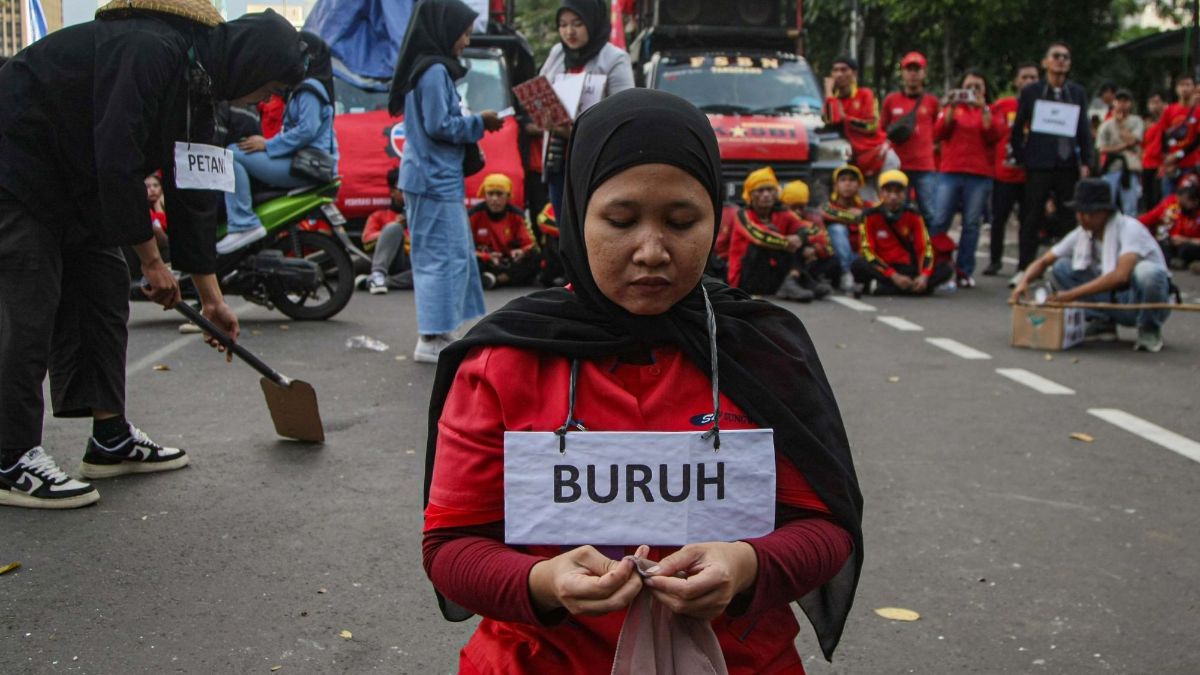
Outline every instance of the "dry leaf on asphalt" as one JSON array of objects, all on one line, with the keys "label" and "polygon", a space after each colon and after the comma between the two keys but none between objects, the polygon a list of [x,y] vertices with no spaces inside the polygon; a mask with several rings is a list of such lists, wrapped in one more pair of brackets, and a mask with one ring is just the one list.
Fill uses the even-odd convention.
[{"label": "dry leaf on asphalt", "polygon": [[13,571],[17,569],[21,566],[21,562],[12,562],[0,568],[0,575],[2,575]]},{"label": "dry leaf on asphalt", "polygon": [[1044,356],[1044,360],[1047,361],[1053,361],[1053,355],[1047,352]]},{"label": "dry leaf on asphalt", "polygon": [[887,381],[890,383],[899,383],[900,381],[900,377],[896,376],[890,376]]},{"label": "dry leaf on asphalt", "polygon": [[152,366],[154,371],[170,371],[170,367],[165,364],[156,364]]},{"label": "dry leaf on asphalt", "polygon": [[886,619],[898,621],[904,621],[908,622],[920,620],[920,616],[917,612],[908,609],[891,607],[884,607],[875,609],[876,614]]},{"label": "dry leaf on asphalt", "polygon": [[271,672],[274,672],[279,670],[283,667],[280,665],[276,665],[271,667]]},{"label": "dry leaf on asphalt", "polygon": [[286,324],[284,324],[279,326],[279,330],[286,331],[290,330],[290,326]]},{"label": "dry leaf on asphalt", "polygon": [[317,592],[319,593],[317,594],[323,594],[327,593],[327,589],[323,588],[319,588]]},{"label": "dry leaf on asphalt", "polygon": [[1094,437],[1088,434],[1080,432],[1074,432],[1070,434],[1070,438],[1078,441],[1090,443],[1095,441]]},{"label": "dry leaf on asphalt", "polygon": [[340,637],[347,640],[351,640],[353,636],[349,630],[342,630],[339,634]]}]

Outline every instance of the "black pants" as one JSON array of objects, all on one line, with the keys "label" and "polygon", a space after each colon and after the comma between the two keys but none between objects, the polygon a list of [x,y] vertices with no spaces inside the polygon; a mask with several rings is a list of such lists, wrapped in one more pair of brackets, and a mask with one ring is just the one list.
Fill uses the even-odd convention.
[{"label": "black pants", "polygon": [[97,410],[123,414],[125,410],[125,373],[127,338],[129,271],[120,248],[63,242],[60,229],[39,221],[19,203],[0,193],[0,448],[27,449],[41,444],[44,404],[41,386],[49,371],[53,410],[56,417],[85,417]]},{"label": "black pants", "polygon": [[[1075,185],[1079,178],[1078,168],[1059,169],[1027,169],[1024,198],[1021,206],[1019,238],[1019,269],[1024,269],[1037,258],[1040,235],[1043,230],[1053,238],[1060,238],[1076,227],[1074,212],[1065,203],[1073,198]],[[1055,215],[1053,222],[1046,222],[1045,205],[1052,194],[1055,207]]]},{"label": "black pants", "polygon": [[990,248],[990,263],[997,265],[1001,264],[1004,250],[1007,224],[1013,209],[1022,202],[1025,187],[1025,183],[1011,183],[994,181],[992,195],[992,220]]},{"label": "black pants", "polygon": [[537,275],[538,282],[545,287],[554,286],[556,281],[565,279],[565,270],[559,252],[559,238],[547,235],[544,239],[540,264],[540,268]]},{"label": "black pants", "polygon": [[[894,284],[892,280],[881,272],[873,265],[861,258],[856,258],[852,264],[852,272],[857,283],[865,284],[874,279],[877,283],[874,295],[929,295],[939,286],[949,280],[954,273],[954,268],[946,262],[936,264],[928,281],[925,290],[918,294],[911,291],[904,291]],[[898,272],[915,279],[918,274],[916,266],[910,265],[894,265],[893,268]]]},{"label": "black pants", "polygon": [[812,280],[816,282],[826,282],[836,287],[840,283],[840,279],[842,274],[842,268],[836,256],[832,256],[823,259],[819,258],[810,262],[804,263],[804,273]]},{"label": "black pants", "polygon": [[506,259],[499,263],[493,263],[489,260],[478,258],[480,273],[489,272],[497,276],[499,285],[506,286],[518,286],[525,285],[531,282],[539,271],[539,261],[535,254],[529,253],[518,261]]},{"label": "black pants", "polygon": [[1162,247],[1166,258],[1169,261],[1175,258],[1180,259],[1185,267],[1189,265],[1193,262],[1200,261],[1200,245],[1190,243],[1181,245],[1177,245],[1165,242]]},{"label": "black pants", "polygon": [[1142,172],[1142,211],[1149,210],[1158,204],[1162,198],[1161,188],[1163,183],[1157,174],[1157,169],[1144,169]]}]

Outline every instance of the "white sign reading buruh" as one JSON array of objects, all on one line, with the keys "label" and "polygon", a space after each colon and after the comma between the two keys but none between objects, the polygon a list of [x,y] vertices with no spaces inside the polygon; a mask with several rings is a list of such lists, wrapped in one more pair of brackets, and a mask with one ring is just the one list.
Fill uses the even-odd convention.
[{"label": "white sign reading buruh", "polygon": [[719,452],[699,432],[574,432],[567,434],[566,451],[560,454],[559,436],[549,432],[506,432],[504,458],[505,540],[508,544],[545,545],[680,545],[708,541],[731,541],[765,535],[775,528],[776,471],[772,430],[723,430]]},{"label": "white sign reading buruh", "polygon": [[175,151],[176,186],[181,189],[216,190],[231,193],[235,192],[235,183],[233,161],[233,153],[228,149],[199,143],[175,142]]}]

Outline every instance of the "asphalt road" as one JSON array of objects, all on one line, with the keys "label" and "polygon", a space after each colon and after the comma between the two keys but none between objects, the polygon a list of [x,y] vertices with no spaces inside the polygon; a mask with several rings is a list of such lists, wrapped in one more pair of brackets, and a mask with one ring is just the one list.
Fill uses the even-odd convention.
[{"label": "asphalt road", "polygon": [[[1008,347],[1010,317],[1001,280],[982,278],[980,288],[927,299],[864,299],[875,311],[861,311],[830,301],[794,307],[812,333],[843,410],[865,496],[867,562],[854,610],[833,666],[819,658],[811,631],[805,626],[798,643],[810,673],[1195,673],[1200,617],[1200,463],[1089,412],[1117,409],[1175,433],[1161,442],[1186,452],[1200,440],[1200,416],[1193,400],[1200,371],[1200,315],[1177,315],[1166,326],[1167,347],[1160,355],[1134,354],[1131,340],[1048,354]],[[420,566],[421,491],[427,402],[434,368],[411,361],[415,327],[410,293],[394,292],[379,298],[360,293],[335,321],[301,324],[254,306],[243,311],[244,343],[282,371],[316,385],[329,438],[325,446],[307,446],[276,439],[253,371],[240,364],[226,365],[192,336],[180,337],[177,318],[145,303],[134,307],[129,355],[129,418],[160,441],[189,449],[193,465],[177,473],[103,480],[98,506],[58,513],[8,509],[0,512],[0,566],[20,560],[22,568],[0,577],[0,671],[37,673],[234,672],[450,673],[475,622],[443,622]],[[90,429],[84,421],[47,420],[45,446],[67,469],[76,467]],[[1071,390],[1071,394],[1043,394],[995,372],[1021,368]],[[927,341],[947,337],[988,356],[967,360]],[[918,611],[919,622],[895,622],[874,614],[882,606]],[[389,344],[385,352],[346,348],[346,340],[362,334]],[[1200,276],[1177,275],[1191,297],[1200,296]],[[517,291],[489,292],[489,307],[498,307]],[[1093,436],[1093,443],[1071,439],[1075,431]]]}]

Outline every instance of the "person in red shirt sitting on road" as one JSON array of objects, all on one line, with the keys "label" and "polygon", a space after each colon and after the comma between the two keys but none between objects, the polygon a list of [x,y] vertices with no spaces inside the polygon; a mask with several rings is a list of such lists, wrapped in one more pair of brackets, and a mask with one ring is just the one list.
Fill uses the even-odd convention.
[{"label": "person in red shirt sitting on road", "polygon": [[527,219],[522,211],[511,204],[512,182],[505,174],[494,173],[485,177],[477,195],[485,198],[483,202],[471,208],[469,212],[470,226],[473,234],[483,287],[489,289],[498,286],[523,285],[532,280],[538,271],[537,249]]},{"label": "person in red shirt sitting on road", "polygon": [[986,80],[980,71],[968,68],[961,82],[960,88],[947,94],[944,108],[935,125],[935,136],[942,145],[942,173],[939,184],[935,220],[930,228],[931,236],[947,233],[955,214],[961,211],[962,219],[957,261],[958,285],[964,288],[975,288],[974,272],[980,225],[992,188],[996,143],[1003,137],[1005,126],[991,111]]},{"label": "person in red shirt sitting on road", "polygon": [[900,167],[900,161],[888,142],[884,130],[880,128],[879,106],[872,90],[857,84],[858,61],[848,56],[841,56],[834,60],[831,68],[832,90],[823,107],[822,116],[826,124],[839,127],[843,135],[850,143],[853,154],[852,164],[858,167],[865,176],[875,176],[884,170]]},{"label": "person in red shirt sitting on road", "polygon": [[844,293],[853,293],[855,284],[854,277],[850,271],[861,247],[860,227],[863,219],[864,210],[871,207],[874,203],[864,201],[860,196],[860,191],[864,181],[862,173],[858,168],[852,165],[844,165],[834,170],[832,175],[833,191],[829,200],[821,210],[821,216],[829,236],[842,272],[840,287]]},{"label": "person in red shirt sitting on road", "polygon": [[900,168],[908,175],[916,197],[916,203],[927,222],[933,222],[938,178],[934,149],[934,127],[940,108],[939,100],[925,89],[926,59],[921,53],[913,51],[905,55],[900,62],[902,90],[888,94],[882,102],[880,123],[900,161]]},{"label": "person in red shirt sitting on road", "polygon": [[810,194],[809,186],[801,180],[795,180],[788,183],[782,191],[781,200],[786,208],[790,210],[801,220],[802,226],[800,233],[802,244],[800,251],[803,266],[802,273],[802,285],[812,290],[819,299],[830,294],[834,285],[839,284],[843,270],[835,254],[831,240],[819,213],[808,209]]},{"label": "person in red shirt sitting on road", "polygon": [[780,184],[773,170],[768,167],[753,171],[744,182],[743,199],[747,205],[737,210],[729,241],[728,280],[730,285],[755,295],[774,295],[781,299],[809,303],[815,296],[814,292],[803,287],[800,281],[802,266],[798,254],[803,242],[801,235],[803,224],[797,216],[779,203]]},{"label": "person in red shirt sitting on road", "polygon": [[935,264],[933,250],[928,232],[918,210],[907,201],[908,177],[898,169],[884,173],[880,178],[881,204],[866,211],[863,227],[862,256],[856,260],[852,269],[856,280],[863,286],[863,292],[872,295],[906,294],[915,295],[927,295],[953,275],[953,268],[947,263]]},{"label": "person in red shirt sitting on road", "polygon": [[1174,195],[1169,195],[1153,209],[1139,216],[1138,220],[1156,236],[1167,260],[1174,267],[1187,269],[1196,274],[1200,274],[1200,176],[1193,174],[1183,177]]},{"label": "person in red shirt sitting on road", "polygon": [[[1014,207],[1020,204],[1024,197],[1025,173],[1016,163],[1009,140],[1017,111],[1017,99],[1015,95],[1002,98],[994,102],[991,107],[993,120],[999,123],[1002,133],[994,147],[994,178],[991,200],[991,213],[992,219],[989,263],[982,273],[986,276],[993,276],[1001,272],[1007,226]],[[1013,83],[1013,91],[1018,92],[1026,86],[1037,81],[1039,77],[1038,65],[1029,61],[1016,67]]]},{"label": "person in red shirt sitting on road", "polygon": [[413,289],[411,262],[409,256],[411,249],[411,242],[408,235],[403,192],[398,187],[399,168],[392,168],[387,175],[391,204],[390,208],[378,210],[369,215],[365,225],[362,237],[364,249],[372,252],[372,270],[366,281],[367,290],[373,295],[386,294],[389,289],[408,290]]}]

